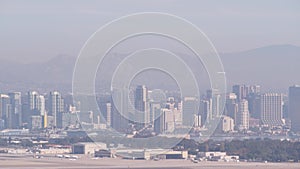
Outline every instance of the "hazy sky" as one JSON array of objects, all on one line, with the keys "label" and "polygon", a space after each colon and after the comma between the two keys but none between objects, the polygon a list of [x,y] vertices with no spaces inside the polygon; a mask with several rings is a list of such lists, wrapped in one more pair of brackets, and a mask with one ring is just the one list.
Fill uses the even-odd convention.
[{"label": "hazy sky", "polygon": [[274,0],[228,1],[202,1],[196,0],[192,1],[178,0],[108,0],[104,1],[98,0],[91,1],[87,0],[52,0],[48,1],[28,0],[24,1],[8,0],[0,0],[0,59],[20,61],[23,62],[34,62],[47,60],[60,54],[65,54],[73,56],[77,56],[80,49],[85,42],[93,32],[106,23],[121,16],[137,12],[165,12],[180,16],[192,22],[205,32],[213,43],[219,52],[234,52],[268,45],[279,44],[291,44],[300,46],[300,1],[296,0],[286,0],[278,1]]}]

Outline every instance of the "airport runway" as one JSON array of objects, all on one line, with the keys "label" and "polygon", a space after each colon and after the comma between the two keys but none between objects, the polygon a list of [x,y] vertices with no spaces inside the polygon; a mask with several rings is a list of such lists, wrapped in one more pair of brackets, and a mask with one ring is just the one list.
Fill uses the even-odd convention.
[{"label": "airport runway", "polygon": [[300,169],[300,163],[264,163],[234,162],[204,162],[194,163],[189,160],[162,160],[158,161],[148,160],[134,160],[112,159],[92,159],[88,157],[81,157],[76,160],[65,159],[52,156],[46,156],[41,159],[36,159],[31,155],[22,156],[18,155],[12,155],[0,154],[0,168],[3,169],[130,169],[128,168],[137,169],[153,169],[157,168],[166,169],[224,169],[240,169],[238,168],[247,169]]}]

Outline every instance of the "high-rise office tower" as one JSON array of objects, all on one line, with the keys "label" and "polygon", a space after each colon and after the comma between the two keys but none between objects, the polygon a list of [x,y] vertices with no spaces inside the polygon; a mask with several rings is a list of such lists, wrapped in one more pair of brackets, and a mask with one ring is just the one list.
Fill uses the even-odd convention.
[{"label": "high-rise office tower", "polygon": [[11,107],[12,119],[13,119],[12,122],[12,128],[20,128],[22,125],[22,108],[21,97],[21,93],[19,92],[12,92],[14,93],[9,93],[8,95],[10,98]]},{"label": "high-rise office tower", "polygon": [[39,94],[39,93],[35,91],[32,91],[28,92],[28,103],[30,114],[29,116],[36,115],[42,115],[42,117],[45,113],[45,100],[44,96]]},{"label": "high-rise office tower", "polygon": [[39,106],[40,108],[38,99],[39,97],[39,93],[35,91],[31,91],[29,92],[28,93],[28,99],[29,109],[32,110],[38,109]]},{"label": "high-rise office tower", "polygon": [[163,109],[156,109],[155,114],[159,114],[156,116],[158,117],[154,119],[154,126],[153,128],[155,133],[157,134],[161,134],[164,130],[164,118],[165,120]]},{"label": "high-rise office tower", "polygon": [[174,112],[172,110],[168,109],[161,109],[161,115],[157,118],[154,121],[154,130],[157,134],[166,133],[173,133],[175,129],[175,119]]},{"label": "high-rise office tower", "polygon": [[256,119],[260,119],[260,94],[258,93],[250,93],[247,97],[247,98],[249,105],[249,112],[251,117]]},{"label": "high-rise office tower", "polygon": [[242,99],[246,99],[249,94],[259,94],[260,92],[260,86],[258,85],[249,85],[251,86],[243,85],[234,85],[232,88],[232,92],[236,94],[237,96],[237,101],[241,101]]},{"label": "high-rise office tower", "polygon": [[241,100],[246,98],[247,94],[247,90],[245,85],[234,85],[232,88],[232,92],[236,94],[237,98],[238,103],[240,100],[241,102]]},{"label": "high-rise office tower", "polygon": [[260,104],[261,109],[261,113],[260,111],[261,116],[261,120],[263,124],[268,126],[270,127],[275,126],[279,126],[283,124],[282,121],[283,103],[283,96],[282,94],[272,93],[261,94],[260,100],[261,106]]},{"label": "high-rise office tower", "polygon": [[197,114],[198,114],[199,106],[198,108],[197,103],[198,101],[196,97],[184,97],[183,102],[183,111],[182,109],[183,113],[182,112],[183,120],[183,125],[186,126],[193,126],[194,120],[194,115]]},{"label": "high-rise office tower", "polygon": [[200,110],[199,112],[201,116],[201,124],[204,125],[209,122],[210,119],[211,121],[212,115],[210,110],[210,102],[206,100],[201,100],[200,102],[200,106],[199,110]]},{"label": "high-rise office tower", "polygon": [[219,117],[223,114],[222,113],[220,109],[220,103],[221,95],[219,94],[215,94],[214,96],[213,94],[212,103],[212,107],[213,117]]},{"label": "high-rise office tower", "polygon": [[39,106],[40,115],[43,116],[44,116],[46,111],[45,104],[45,97],[42,95],[40,95],[38,99],[39,103],[40,108]]},{"label": "high-rise office tower", "polygon": [[126,111],[130,114],[134,114],[136,112],[135,105],[135,96],[136,88],[133,87],[129,89],[128,97],[127,101],[128,99],[128,102],[124,104],[123,102],[124,107],[125,105],[127,106],[123,108],[126,110],[124,111]]},{"label": "high-rise office tower", "polygon": [[[27,108],[25,112],[24,113],[24,119],[23,119],[25,123],[29,124],[29,127],[33,129],[39,126],[43,127],[41,126],[43,125],[33,125],[33,123],[36,124],[38,124],[34,122],[40,121],[38,119],[43,119],[43,115],[44,117],[46,113],[45,104],[45,100],[44,96],[35,91],[29,91],[27,97],[28,97],[27,102]],[[42,123],[43,120],[41,120]]]},{"label": "high-rise office tower", "polygon": [[139,85],[141,86],[137,86],[135,92],[135,109],[137,112],[136,114],[138,118],[138,121],[144,123],[144,125],[148,125],[150,122],[150,113],[148,99],[148,90],[145,85]]},{"label": "high-rise office tower", "polygon": [[107,102],[109,103],[106,103],[106,122],[107,126],[111,126],[112,122],[111,124],[111,117],[112,107],[111,103]]},{"label": "high-rise office tower", "polygon": [[[126,133],[129,126],[129,121],[128,104],[128,95],[122,94],[124,93],[123,90],[117,89],[116,89],[112,91],[112,97],[115,99],[111,99],[112,111],[112,124],[111,124],[114,129],[120,132]],[[132,111],[131,113],[133,113]]]},{"label": "high-rise office tower", "polygon": [[291,120],[291,130],[295,132],[300,132],[300,87],[299,85],[295,85],[290,87],[289,88],[289,96],[288,105],[289,117]]},{"label": "high-rise office tower", "polygon": [[12,128],[12,122],[13,120],[11,108],[10,99],[8,95],[4,94],[0,94],[0,120],[4,122],[2,129],[3,128]]},{"label": "high-rise office tower", "polygon": [[180,110],[177,108],[176,108],[172,110],[174,114],[175,126],[182,126],[182,110]]},{"label": "high-rise office tower", "polygon": [[239,109],[237,116],[237,122],[236,120],[237,126],[237,128],[240,130],[248,130],[249,128],[249,114],[248,105],[248,101],[244,99],[242,99],[239,103],[238,105]]},{"label": "high-rise office tower", "polygon": [[56,91],[52,91],[54,92],[50,92],[49,99],[48,98],[49,104],[49,115],[54,117],[54,125],[59,128],[63,127],[62,126],[62,114],[64,111],[64,101],[60,93]]},{"label": "high-rise office tower", "polygon": [[105,94],[98,97],[97,96],[97,101],[99,108],[100,112],[98,113],[101,113],[96,115],[100,117],[100,123],[103,123],[109,125],[107,126],[112,126],[112,115],[113,117],[112,108],[112,98],[111,94]]},{"label": "high-rise office tower", "polygon": [[161,103],[153,102],[151,100],[150,105],[150,124],[154,127],[155,124],[154,123],[155,120],[159,118],[160,115],[161,117]]},{"label": "high-rise office tower", "polygon": [[237,95],[234,93],[228,93],[226,97],[225,111],[225,115],[231,117],[231,118],[236,120],[236,117],[238,112],[238,108]]},{"label": "high-rise office tower", "polygon": [[144,112],[147,108],[147,104],[146,104],[148,97],[148,91],[146,87],[147,86],[142,85],[141,86],[137,86],[136,90],[135,91],[135,108],[136,110]]},{"label": "high-rise office tower", "polygon": [[207,90],[207,96],[206,98],[210,103],[209,102],[210,106],[210,112],[211,110],[210,114],[211,114],[210,118],[212,119],[218,117],[220,117],[222,113],[220,109],[221,97],[221,95],[220,95],[218,90],[216,89],[210,89],[212,90]]},{"label": "high-rise office tower", "polygon": [[164,115],[164,132],[169,133],[170,133],[174,132],[175,128],[175,120],[174,113],[173,111],[168,109],[164,109],[163,111]]}]

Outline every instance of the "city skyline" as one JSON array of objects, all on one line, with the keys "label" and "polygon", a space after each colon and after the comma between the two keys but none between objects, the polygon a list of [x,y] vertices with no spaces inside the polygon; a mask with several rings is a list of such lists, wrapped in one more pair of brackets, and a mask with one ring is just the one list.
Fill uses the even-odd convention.
[{"label": "city skyline", "polygon": [[[110,94],[106,95],[101,94],[96,96],[99,100],[98,104],[100,112],[92,112],[94,109],[86,107],[83,111],[91,112],[88,121],[94,124],[102,124],[120,130],[130,123],[136,124],[144,124],[144,128],[153,127],[155,131],[174,131],[175,127],[180,125],[198,127],[205,127],[213,118],[223,117],[224,126],[232,125],[229,118],[233,119],[234,130],[240,131],[249,130],[249,125],[255,128],[256,123],[252,124],[254,119],[258,119],[261,127],[265,126],[270,128],[285,125],[292,126],[293,131],[298,131],[297,122],[297,108],[287,109],[288,106],[294,105],[294,99],[297,99],[298,95],[291,92],[299,86],[291,86],[289,95],[285,96],[281,93],[261,93],[259,85],[246,85],[236,85],[232,86],[232,91],[227,92],[224,110],[220,110],[220,94],[207,89],[207,95],[202,95],[201,98],[191,97],[179,97],[174,94],[178,91],[169,91],[168,97],[163,100],[156,101],[150,99],[149,94],[153,98],[158,93],[153,93],[152,89],[148,89],[145,85],[139,85],[134,89],[135,95],[133,98],[134,107],[133,111],[129,106],[127,111],[133,115],[130,116],[120,117],[124,115],[117,115],[118,110],[115,106]],[[70,94],[53,91],[46,95],[42,95],[35,91],[30,91],[23,95],[19,92],[7,93],[1,93],[1,123],[2,129],[8,128],[15,129],[24,127],[24,123],[26,128],[37,129],[47,128],[53,126],[60,128],[67,127],[68,125],[77,126],[73,122],[77,121],[68,114],[75,112],[80,113],[80,108],[69,99]],[[120,121],[115,121],[119,118],[131,118],[136,114],[140,114],[142,118],[135,117],[131,120],[127,121],[125,126],[120,126]],[[162,122],[168,124],[169,128],[173,125],[173,130],[167,130],[166,126],[155,129],[155,125],[161,125]],[[81,122],[81,115],[79,115],[79,123],[86,124],[85,120]],[[223,131],[230,131],[227,126]],[[68,98],[64,104],[64,97]],[[224,121],[226,118],[230,123]],[[162,113],[157,112],[159,109]],[[167,104],[163,103],[167,100]],[[289,120],[292,120],[291,125]],[[84,116],[84,119],[88,118]]]},{"label": "city skyline", "polygon": [[300,156],[300,38],[300,0],[257,0],[241,2],[236,0],[221,1],[143,0],[88,0],[41,1],[0,0],[0,164],[0,168],[159,168],[255,168],[299,168]]}]

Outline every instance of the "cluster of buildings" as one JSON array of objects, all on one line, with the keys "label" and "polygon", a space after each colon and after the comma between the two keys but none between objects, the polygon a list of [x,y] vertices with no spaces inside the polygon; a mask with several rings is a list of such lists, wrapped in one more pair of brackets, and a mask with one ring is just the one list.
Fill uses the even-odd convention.
[{"label": "cluster of buildings", "polygon": [[293,86],[289,87],[289,91],[288,96],[281,93],[261,93],[260,86],[256,85],[251,86],[243,85],[234,85],[232,88],[232,92],[226,95],[226,100],[224,114],[221,121],[220,127],[223,132],[228,132],[236,130],[239,131],[246,131],[255,128],[281,129],[290,129],[295,132],[299,132],[300,130],[299,124],[300,120],[299,115],[300,105],[299,107],[300,99],[300,86]]},{"label": "cluster of buildings", "polygon": [[58,91],[50,92],[48,96],[42,95],[35,91],[29,91],[24,97],[20,92],[16,92],[5,94],[0,94],[0,129],[20,129],[25,128],[32,129],[36,129],[52,127],[62,127],[62,113],[65,112],[65,107],[64,100]]},{"label": "cluster of buildings", "polygon": [[[231,92],[224,94],[215,89],[209,90],[199,98],[194,96],[182,96],[174,94],[167,94],[165,103],[160,99],[155,99],[153,95],[153,91],[148,90],[146,86],[138,86],[135,91],[134,95],[131,102],[134,103],[135,109],[142,113],[144,122],[142,128],[139,132],[145,135],[151,131],[157,134],[178,134],[188,128],[199,132],[204,131],[209,128],[216,119],[220,119],[217,131],[224,133],[237,132],[244,133],[250,131],[257,132],[263,129],[271,132],[275,131],[285,133],[291,130],[296,133],[300,131],[300,86],[293,86],[289,87],[288,95],[281,93],[262,93],[260,85],[234,85]],[[119,128],[123,129],[127,126],[121,126],[118,120],[114,119],[115,115],[110,115],[108,120],[118,122],[116,123],[112,122],[113,128]],[[113,102],[109,102],[111,110],[106,112],[115,112]]]},{"label": "cluster of buildings", "polygon": [[0,94],[0,129],[21,129],[26,128],[32,130],[36,130],[48,128],[65,129],[87,128],[96,129],[113,129],[126,134],[136,137],[147,137],[152,135],[167,134],[181,134],[193,128],[199,131],[204,130],[216,119],[220,119],[218,129],[224,133],[239,131],[243,132],[262,127],[270,128],[290,129],[295,132],[300,132],[300,86],[290,86],[288,96],[281,93],[262,93],[259,85],[234,85],[230,93],[223,94],[214,89],[206,91],[206,94],[200,97],[192,96],[182,96],[176,92],[161,93],[154,90],[150,90],[144,85],[140,85],[133,89],[129,94],[128,104],[121,104],[126,106],[121,109],[116,105],[116,101],[112,96],[116,93],[103,94],[97,97],[98,108],[92,108],[78,102],[74,103],[71,95],[62,96],[61,92],[55,91],[45,94],[40,94],[35,91],[30,91],[23,96],[20,92],[16,92],[5,94]]}]

